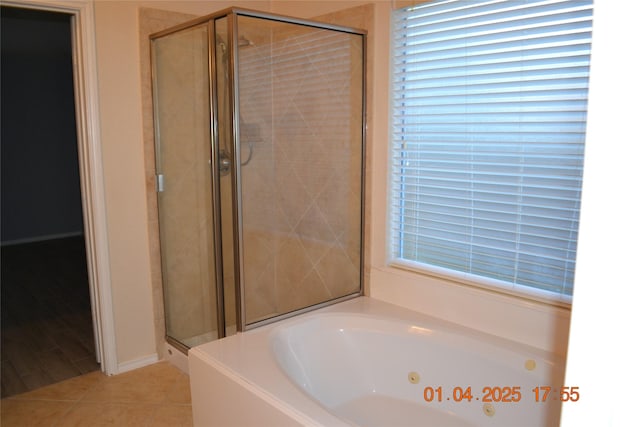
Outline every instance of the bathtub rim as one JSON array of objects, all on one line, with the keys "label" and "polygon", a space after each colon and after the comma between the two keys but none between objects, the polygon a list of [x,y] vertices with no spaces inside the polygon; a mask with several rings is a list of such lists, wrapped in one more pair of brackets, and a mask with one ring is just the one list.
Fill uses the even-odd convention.
[{"label": "bathtub rim", "polygon": [[[560,369],[564,370],[565,359],[549,351],[436,318],[390,303],[365,296],[356,298],[266,325],[190,349],[189,354],[189,363],[193,357],[203,361],[231,380],[257,397],[304,426],[355,426],[351,422],[332,413],[324,405],[298,386],[281,367],[271,350],[271,338],[279,329],[294,326],[298,323],[307,322],[310,317],[315,318],[327,315],[344,315],[373,318],[388,321],[430,324],[435,329],[467,338],[481,341],[485,340],[514,351],[524,351],[545,359],[550,359],[562,364]],[[262,349],[263,353],[254,357],[257,349]]]}]

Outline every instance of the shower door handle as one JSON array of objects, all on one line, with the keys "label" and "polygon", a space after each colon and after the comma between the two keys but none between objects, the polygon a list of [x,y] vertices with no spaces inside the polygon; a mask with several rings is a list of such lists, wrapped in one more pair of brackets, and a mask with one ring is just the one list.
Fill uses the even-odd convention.
[{"label": "shower door handle", "polygon": [[157,174],[156,177],[156,190],[159,194],[160,193],[164,191],[164,175],[162,174]]}]

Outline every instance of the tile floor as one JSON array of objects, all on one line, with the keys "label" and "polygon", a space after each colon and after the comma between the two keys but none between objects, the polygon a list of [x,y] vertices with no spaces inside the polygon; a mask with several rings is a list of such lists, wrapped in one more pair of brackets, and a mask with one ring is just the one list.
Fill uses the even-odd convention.
[{"label": "tile floor", "polygon": [[191,402],[188,376],[164,360],[155,364],[115,376],[106,376],[100,372],[94,372],[35,390],[0,400],[0,426],[5,427],[53,426],[57,427],[78,426],[159,427],[168,426],[175,427],[192,426]]}]

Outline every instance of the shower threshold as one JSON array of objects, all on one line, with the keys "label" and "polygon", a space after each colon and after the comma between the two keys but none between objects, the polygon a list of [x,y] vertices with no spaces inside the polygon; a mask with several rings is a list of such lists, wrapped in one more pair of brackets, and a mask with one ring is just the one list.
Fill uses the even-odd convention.
[{"label": "shower threshold", "polygon": [[[209,342],[213,341],[218,339],[218,330],[214,330],[205,333],[187,338],[181,341],[184,345],[190,348]],[[236,324],[226,326],[226,336],[232,335],[236,333]]]}]

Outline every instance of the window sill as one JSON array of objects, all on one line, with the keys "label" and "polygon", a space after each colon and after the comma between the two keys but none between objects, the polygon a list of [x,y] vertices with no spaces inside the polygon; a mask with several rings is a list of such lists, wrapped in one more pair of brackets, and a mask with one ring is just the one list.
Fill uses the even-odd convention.
[{"label": "window sill", "polygon": [[404,266],[388,265],[370,269],[370,287],[369,296],[416,311],[487,333],[529,345],[564,357],[566,354],[571,314],[570,306],[546,302],[485,288],[421,271],[417,272]]},{"label": "window sill", "polygon": [[426,277],[435,278],[446,281],[453,285],[469,287],[528,301],[567,309],[571,308],[572,297],[521,285],[512,285],[501,281],[488,278],[482,278],[474,275],[458,272],[452,270],[430,266],[426,267],[422,264],[409,261],[399,260],[390,262],[387,268],[398,271],[406,271]]}]

